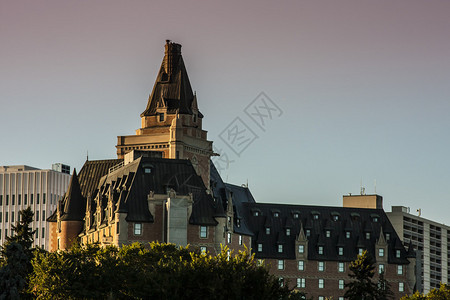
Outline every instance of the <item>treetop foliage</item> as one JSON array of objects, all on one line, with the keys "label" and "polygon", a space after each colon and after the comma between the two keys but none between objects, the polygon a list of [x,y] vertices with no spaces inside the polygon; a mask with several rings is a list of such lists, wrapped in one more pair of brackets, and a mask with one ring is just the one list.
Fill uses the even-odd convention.
[{"label": "treetop foliage", "polygon": [[265,267],[257,266],[253,256],[249,256],[248,252],[240,251],[236,254],[230,253],[228,248],[224,247],[218,255],[214,256],[191,252],[187,247],[178,247],[172,244],[162,244],[154,242],[146,246],[137,243],[119,248],[112,246],[103,248],[98,245],[74,246],[67,251],[37,253],[32,262],[34,271],[31,277],[30,287],[36,299],[154,299],[259,299],[294,299],[287,287],[281,287],[278,278],[270,274]]}]

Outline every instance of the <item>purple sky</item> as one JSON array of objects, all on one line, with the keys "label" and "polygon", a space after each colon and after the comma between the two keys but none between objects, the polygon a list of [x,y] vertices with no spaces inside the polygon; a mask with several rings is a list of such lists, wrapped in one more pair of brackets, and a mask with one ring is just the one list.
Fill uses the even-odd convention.
[{"label": "purple sky", "polygon": [[[205,116],[204,128],[209,131],[209,138],[234,161],[222,172],[223,178],[238,185],[247,182],[257,201],[341,206],[343,194],[359,193],[361,181],[367,193],[373,193],[376,179],[376,191],[384,197],[386,211],[393,205],[410,206],[412,211],[422,207],[423,216],[447,224],[450,205],[450,121],[448,117],[450,110],[450,0],[389,0],[239,1],[159,1],[132,1],[94,0],[14,1],[0,0],[0,109],[1,165],[23,164],[50,169],[52,162],[63,162],[80,169],[89,150],[89,159],[115,158],[116,136],[132,134],[140,125],[139,115],[144,109],[162,59],[165,38],[180,43],[192,86],[197,92],[200,109]],[[238,116],[260,137],[238,157],[220,140],[219,135]],[[265,92],[283,111],[282,116],[267,123],[265,133],[245,115],[244,109],[261,92]]]}]

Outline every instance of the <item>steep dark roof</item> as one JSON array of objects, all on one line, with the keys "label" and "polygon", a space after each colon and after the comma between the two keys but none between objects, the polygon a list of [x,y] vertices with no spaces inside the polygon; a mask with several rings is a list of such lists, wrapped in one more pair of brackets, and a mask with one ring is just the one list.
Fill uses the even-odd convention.
[{"label": "steep dark roof", "polygon": [[81,170],[79,175],[79,179],[81,190],[82,196],[87,197],[90,193],[92,197],[95,197],[95,193],[98,186],[100,180],[104,175],[108,174],[108,170],[113,167],[123,162],[123,159],[110,159],[108,160],[100,160],[86,161]]},{"label": "steep dark roof", "polygon": [[[181,45],[167,40],[165,47],[165,54],[151,94],[145,111],[141,115],[141,117],[155,115],[157,108],[162,107],[167,108],[167,112],[172,114],[177,112],[183,114],[192,114],[192,107],[195,97],[191,87],[190,83],[181,53]],[[199,117],[204,117],[200,114],[199,112]]]},{"label": "steep dark roof", "polygon": [[[371,209],[292,205],[256,203],[244,203],[243,207],[248,225],[256,238],[253,240],[252,249],[258,249],[257,244],[263,243],[262,252],[255,252],[256,258],[296,259],[295,241],[300,231],[301,225],[308,234],[308,259],[312,260],[335,261],[351,261],[355,259],[358,253],[359,247],[366,249],[375,257],[375,245],[382,227],[384,233],[389,233],[391,238],[387,241],[388,247],[388,262],[394,264],[408,264],[407,253],[403,246],[399,247],[398,237],[391,223],[382,209]],[[290,230],[290,236],[285,235],[287,219],[292,217],[294,211],[299,213],[298,219],[292,221],[293,226]],[[277,246],[280,242],[280,233],[284,234],[282,241],[285,245],[281,254]],[[338,255],[338,247],[344,247],[343,255]],[[318,246],[323,246],[324,255],[318,253]],[[377,222],[373,222],[373,212],[379,216]],[[396,249],[401,251],[400,259],[396,257]],[[266,226],[270,226],[270,234],[265,234]],[[346,231],[350,231],[350,238],[346,238]],[[259,211],[258,217],[253,214],[255,210]],[[326,234],[326,230],[330,231],[330,238]]]},{"label": "steep dark roof", "polygon": [[75,169],[74,169],[69,185],[68,189],[63,200],[63,205],[64,205],[63,209],[61,213],[61,220],[68,221],[82,221],[84,217],[84,209],[86,205],[85,198],[82,196],[77,174]]},{"label": "steep dark roof", "polygon": [[[115,194],[114,199],[117,211],[122,212],[127,214],[126,219],[129,222],[153,222],[153,218],[148,207],[148,195],[152,192],[155,194],[167,194],[169,190],[173,189],[178,195],[187,195],[192,194],[194,200],[191,217],[189,221],[191,224],[210,225],[216,225],[217,223],[214,218],[214,202],[211,196],[207,195],[206,189],[200,176],[197,175],[195,170],[189,160],[175,159],[168,159],[148,157],[141,157],[128,164],[110,172],[99,180],[97,189],[106,200],[110,187]],[[95,206],[91,206],[91,211],[95,211]]]}]

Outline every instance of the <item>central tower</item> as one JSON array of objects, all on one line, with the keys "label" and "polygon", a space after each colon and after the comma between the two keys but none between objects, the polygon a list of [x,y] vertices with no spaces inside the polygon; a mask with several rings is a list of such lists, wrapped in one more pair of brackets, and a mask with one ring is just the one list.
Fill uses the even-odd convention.
[{"label": "central tower", "polygon": [[203,117],[198,108],[196,95],[193,93],[181,53],[181,45],[166,40],[164,57],[145,110],[141,115],[141,128],[137,130],[135,135],[125,136],[118,136],[117,153],[119,159],[123,159],[125,154],[133,150],[153,151],[155,156],[166,158],[190,159],[196,171],[202,178],[205,184],[209,189],[210,175],[210,158],[213,154],[212,147],[212,141],[207,141],[207,131],[202,129],[202,121]]}]

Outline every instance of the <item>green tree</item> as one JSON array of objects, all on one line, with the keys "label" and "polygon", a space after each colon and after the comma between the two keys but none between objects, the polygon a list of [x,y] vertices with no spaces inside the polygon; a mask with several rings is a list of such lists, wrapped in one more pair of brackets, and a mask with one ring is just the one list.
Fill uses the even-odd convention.
[{"label": "green tree", "polygon": [[445,300],[450,299],[450,285],[445,284],[441,284],[439,289],[434,289],[430,291],[427,295],[417,292],[414,294],[410,296],[405,296],[400,299],[403,300]]},{"label": "green tree", "polygon": [[28,297],[27,290],[26,289],[29,275],[32,271],[31,261],[33,254],[33,247],[32,249],[34,231],[31,228],[30,224],[32,223],[34,214],[30,207],[19,212],[19,217],[15,225],[11,225],[13,234],[12,236],[7,236],[5,244],[1,247],[0,254],[0,299],[23,299]]},{"label": "green tree", "polygon": [[394,295],[391,289],[389,282],[385,279],[385,275],[384,271],[382,271],[379,276],[379,278],[377,284],[377,294],[376,299],[379,300],[387,300],[392,299]]},{"label": "green tree", "polygon": [[119,248],[114,247],[102,248],[97,245],[75,246],[68,250],[50,253],[37,253],[33,261],[34,272],[29,286],[37,299],[143,299],[242,299],[299,299],[285,287],[281,287],[277,277],[270,275],[265,267],[257,266],[253,256],[244,251],[233,254],[226,247],[216,256],[190,252],[187,247],[178,247],[172,244],[151,243],[146,246],[137,243]]},{"label": "green tree", "polygon": [[369,254],[366,250],[360,255],[358,255],[357,259],[351,263],[349,267],[350,271],[349,277],[354,280],[344,285],[347,289],[344,295],[345,299],[356,300],[376,300],[378,292],[377,284],[372,281],[375,273],[375,268],[373,260]]}]

